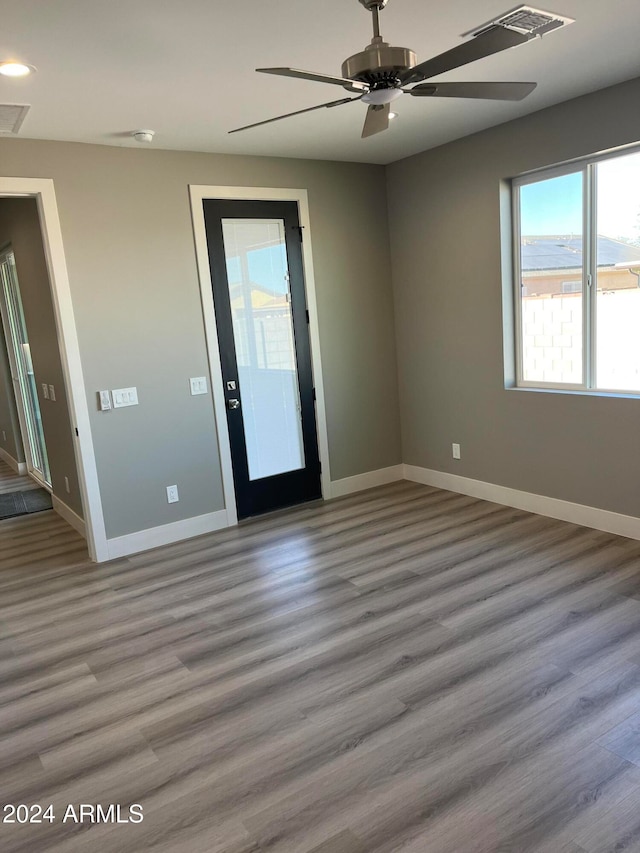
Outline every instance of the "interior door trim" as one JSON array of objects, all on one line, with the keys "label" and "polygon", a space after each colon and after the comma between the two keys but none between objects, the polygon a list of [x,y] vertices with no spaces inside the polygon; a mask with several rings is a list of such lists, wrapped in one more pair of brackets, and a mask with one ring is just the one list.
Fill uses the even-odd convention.
[{"label": "interior door trim", "polygon": [[302,227],[302,257],[309,319],[312,365],[316,395],[316,419],[319,455],[321,464],[321,482],[322,494],[325,499],[331,498],[331,490],[326,413],[313,263],[307,189],[190,185],[189,190],[205,332],[211,378],[212,394],[217,431],[226,511],[229,526],[236,525],[238,521],[222,373],[207,244],[203,205],[204,199],[225,199],[267,201],[294,201],[298,203],[299,220]]},{"label": "interior door trim", "polygon": [[[109,553],[93,443],[91,432],[88,401],[85,388],[79,345],[58,210],[53,180],[45,178],[0,177],[0,197],[33,197],[37,203],[54,311],[57,337],[68,401],[70,420],[76,431],[74,446],[84,517],[84,530],[91,559],[97,562],[109,560]],[[69,511],[70,515],[64,517],[68,520],[75,515]]]}]

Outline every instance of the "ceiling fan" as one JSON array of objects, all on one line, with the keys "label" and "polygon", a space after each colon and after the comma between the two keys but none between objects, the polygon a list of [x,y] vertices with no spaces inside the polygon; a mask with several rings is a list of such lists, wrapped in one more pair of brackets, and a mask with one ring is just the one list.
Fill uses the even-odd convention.
[{"label": "ceiling fan", "polygon": [[536,88],[536,82],[453,82],[420,83],[443,73],[526,42],[536,37],[536,32],[521,32],[498,24],[484,29],[479,35],[462,44],[420,64],[416,64],[416,54],[408,48],[390,46],[380,35],[379,13],[387,4],[388,0],[358,0],[373,15],[373,38],[365,50],[347,58],[342,66],[342,77],[321,74],[287,67],[259,68],[258,72],[310,80],[341,86],[354,95],[268,119],[228,131],[234,133],[323,108],[331,108],[355,101],[360,101],[369,104],[361,137],[368,137],[388,129],[392,102],[404,94],[419,97],[465,98],[515,101],[522,100]]}]

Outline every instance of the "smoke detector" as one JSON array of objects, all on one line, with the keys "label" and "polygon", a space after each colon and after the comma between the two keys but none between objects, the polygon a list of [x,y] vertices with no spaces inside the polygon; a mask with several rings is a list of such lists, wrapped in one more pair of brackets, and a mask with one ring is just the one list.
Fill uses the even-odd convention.
[{"label": "smoke detector", "polygon": [[525,34],[542,35],[575,22],[574,19],[554,13],[523,5],[515,8],[488,22],[465,33],[462,37],[476,37],[495,27],[499,26]]},{"label": "smoke detector", "polygon": [[143,129],[132,132],[132,136],[138,143],[147,144],[152,142],[155,134],[154,130],[147,129]]}]

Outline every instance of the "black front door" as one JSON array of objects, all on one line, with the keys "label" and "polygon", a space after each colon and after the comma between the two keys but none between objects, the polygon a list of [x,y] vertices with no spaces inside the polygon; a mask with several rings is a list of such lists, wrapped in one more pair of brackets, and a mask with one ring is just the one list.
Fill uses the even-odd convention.
[{"label": "black front door", "polygon": [[210,199],[203,204],[226,404],[238,516],[242,518],[321,497],[320,473],[310,346],[297,202],[289,201],[254,201]]}]

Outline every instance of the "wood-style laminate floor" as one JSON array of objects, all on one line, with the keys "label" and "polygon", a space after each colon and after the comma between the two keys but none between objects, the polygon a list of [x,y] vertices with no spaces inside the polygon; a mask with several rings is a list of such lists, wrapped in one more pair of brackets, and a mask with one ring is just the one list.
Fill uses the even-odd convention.
[{"label": "wood-style laminate floor", "polygon": [[39,488],[38,484],[28,476],[17,474],[4,460],[0,459],[0,494],[5,494],[13,492]]},{"label": "wood-style laminate floor", "polygon": [[[0,522],[0,789],[3,803],[53,805],[54,823],[0,826],[0,851],[110,853],[387,853],[601,853],[640,850],[640,543],[415,484],[399,483],[329,503],[305,507],[102,566],[89,564],[82,540],[53,513]],[[95,824],[61,820],[69,806],[121,804],[123,821],[132,803],[143,806],[143,823]]]}]

